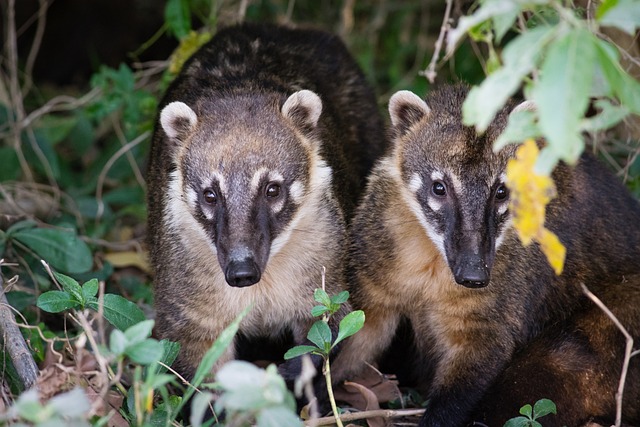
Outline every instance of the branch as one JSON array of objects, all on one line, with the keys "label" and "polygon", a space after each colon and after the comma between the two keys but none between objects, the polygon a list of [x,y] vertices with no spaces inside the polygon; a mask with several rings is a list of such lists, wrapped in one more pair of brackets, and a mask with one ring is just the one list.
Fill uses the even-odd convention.
[{"label": "branch", "polygon": [[[366,419],[378,417],[389,418],[393,418],[407,416],[415,416],[424,414],[425,409],[405,409],[401,410],[379,409],[377,410],[366,411],[354,413],[341,414],[339,418],[343,421],[347,422]],[[314,427],[328,425],[335,425],[335,416],[330,416],[307,421],[304,427]]]},{"label": "branch", "polygon": [[[20,380],[22,386],[25,390],[29,389],[36,384],[39,371],[37,366],[17,325],[9,304],[5,295],[4,289],[0,289],[0,332],[2,335],[2,340]],[[2,288],[3,282],[3,278],[0,273],[0,288]]]},{"label": "branch", "polygon": [[631,357],[637,355],[640,351],[640,350],[633,352],[633,338],[626,329],[616,317],[602,301],[595,295],[583,284],[581,284],[583,291],[615,324],[618,329],[622,332],[626,339],[625,357],[624,358],[621,375],[617,392],[616,393],[616,416],[615,427],[621,427],[622,411],[622,400],[627,373]]},{"label": "branch", "polygon": [[435,48],[434,53],[428,66],[424,71],[419,73],[428,79],[431,84],[433,84],[437,74],[435,70],[437,61],[441,50],[443,45],[444,37],[450,26],[449,22],[452,6],[453,0],[446,0],[446,6],[445,13],[438,38],[435,44]]}]

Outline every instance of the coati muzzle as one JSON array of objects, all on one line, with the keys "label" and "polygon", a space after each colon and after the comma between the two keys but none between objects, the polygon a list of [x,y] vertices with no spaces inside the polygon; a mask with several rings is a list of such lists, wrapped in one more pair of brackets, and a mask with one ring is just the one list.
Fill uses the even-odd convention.
[{"label": "coati muzzle", "polygon": [[490,280],[490,271],[484,260],[480,256],[466,255],[462,255],[457,261],[453,267],[452,270],[456,283],[464,286],[468,288],[481,288],[487,286]]}]

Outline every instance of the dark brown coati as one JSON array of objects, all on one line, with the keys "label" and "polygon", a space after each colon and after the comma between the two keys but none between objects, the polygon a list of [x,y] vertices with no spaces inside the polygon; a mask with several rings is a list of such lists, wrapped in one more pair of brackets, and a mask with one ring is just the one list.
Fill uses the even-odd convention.
[{"label": "dark brown coati", "polygon": [[[462,426],[474,419],[498,426],[518,414],[520,406],[547,397],[558,403],[558,415],[545,417],[544,426],[577,426],[594,417],[612,420],[618,378],[621,372],[624,337],[582,292],[582,282],[608,305],[633,335],[640,339],[640,206],[614,175],[586,153],[574,168],[561,164],[553,174],[558,193],[547,209],[546,227],[558,235],[568,252],[563,274],[556,276],[536,244],[524,248],[513,229],[508,207],[509,193],[504,184],[507,161],[514,156],[516,147],[511,145],[494,154],[492,144],[504,127],[513,104],[503,109],[483,136],[462,125],[461,107],[468,90],[462,86],[447,86],[427,96],[426,102],[411,92],[400,91],[391,98],[389,105],[393,133],[391,150],[373,169],[365,194],[352,222],[351,294],[354,307],[365,310],[367,319],[363,329],[347,341],[333,365],[332,374],[343,380],[358,371],[363,361],[374,362],[389,345],[400,322],[406,317],[412,325],[419,363],[416,370],[430,402],[419,426]],[[640,423],[640,359],[632,360],[625,396],[624,416],[627,423]]]},{"label": "dark brown coati", "polygon": [[[184,376],[190,378],[206,351],[223,329],[247,306],[253,307],[241,324],[239,335],[214,369],[230,359],[242,357],[240,344],[292,338],[290,345],[303,343],[312,322],[313,290],[321,285],[322,267],[326,268],[327,292],[336,293],[344,288],[345,227],[374,159],[383,151],[384,131],[373,90],[339,38],[319,30],[294,29],[269,25],[245,24],[220,30],[215,37],[188,60],[162,100],[151,149],[148,176],[148,242],[153,269],[158,336],[179,342],[182,347],[174,367]],[[299,358],[282,365],[282,372],[289,381],[299,371]],[[253,357],[260,357],[262,348],[249,348]],[[334,329],[342,314],[332,319]]]}]

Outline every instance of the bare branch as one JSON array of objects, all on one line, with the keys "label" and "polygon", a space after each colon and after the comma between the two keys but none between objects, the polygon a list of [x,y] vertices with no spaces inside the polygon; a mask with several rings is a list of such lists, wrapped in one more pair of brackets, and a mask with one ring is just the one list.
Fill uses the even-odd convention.
[{"label": "bare branch", "polygon": [[446,0],[446,6],[445,13],[438,38],[435,44],[435,48],[434,53],[428,66],[421,74],[427,78],[431,84],[433,84],[438,73],[435,70],[437,61],[439,57],[442,46],[444,41],[444,37],[450,27],[450,22],[449,22],[452,6],[453,0]]},{"label": "bare branch", "polygon": [[[389,418],[394,418],[408,416],[418,416],[424,414],[425,409],[407,409],[399,410],[380,409],[353,413],[342,414],[338,417],[343,421],[347,422],[372,418],[378,417]],[[328,425],[335,425],[335,418],[331,416],[311,420],[305,423],[305,427],[314,427]]]}]

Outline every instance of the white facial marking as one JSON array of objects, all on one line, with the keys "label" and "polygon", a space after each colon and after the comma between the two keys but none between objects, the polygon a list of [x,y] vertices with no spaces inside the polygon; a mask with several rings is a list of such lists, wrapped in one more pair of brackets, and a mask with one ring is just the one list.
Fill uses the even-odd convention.
[{"label": "white facial marking", "polygon": [[290,188],[289,191],[290,194],[292,199],[296,202],[300,202],[304,194],[304,189],[303,185],[299,180],[298,182],[297,180],[292,183]]},{"label": "white facial marking", "polygon": [[260,167],[254,174],[251,180],[250,185],[250,195],[255,196],[259,189],[259,187],[260,183],[263,178],[268,172],[267,168],[263,167]]},{"label": "white facial marking", "polygon": [[412,176],[409,182],[408,187],[409,191],[413,193],[416,193],[423,185],[423,181],[420,175],[416,172]]},{"label": "white facial marking", "polygon": [[431,173],[431,177],[432,181],[442,181],[444,178],[444,174],[440,171],[436,170]]},{"label": "white facial marking", "polygon": [[222,196],[226,197],[228,196],[228,192],[227,188],[226,181],[223,175],[217,171],[211,171],[209,178],[205,182],[203,186],[202,191],[209,187],[212,182],[217,182]]}]

